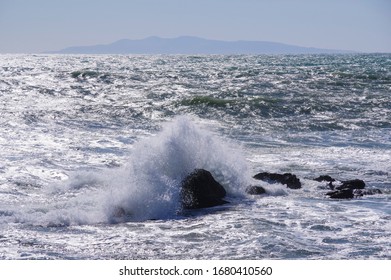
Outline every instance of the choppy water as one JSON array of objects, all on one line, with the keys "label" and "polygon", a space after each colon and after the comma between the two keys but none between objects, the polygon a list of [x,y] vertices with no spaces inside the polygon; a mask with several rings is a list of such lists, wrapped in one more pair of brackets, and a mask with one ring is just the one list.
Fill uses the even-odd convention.
[{"label": "choppy water", "polygon": [[[338,259],[391,259],[391,54],[363,54],[356,55],[246,56],[108,56],[44,55],[0,55],[0,259],[10,259]],[[182,211],[178,198],[180,181],[195,168],[207,168],[227,190],[230,204],[197,211]],[[325,185],[311,179],[324,174],[343,180],[359,178],[366,182],[367,188],[379,188],[384,193],[351,200],[333,200],[326,197]],[[260,171],[291,172],[299,177],[303,185],[301,190],[291,190],[282,185],[253,181],[252,176]],[[257,197],[245,194],[245,187],[254,183],[264,186],[268,194]],[[118,218],[115,213],[119,206],[129,215]]]}]

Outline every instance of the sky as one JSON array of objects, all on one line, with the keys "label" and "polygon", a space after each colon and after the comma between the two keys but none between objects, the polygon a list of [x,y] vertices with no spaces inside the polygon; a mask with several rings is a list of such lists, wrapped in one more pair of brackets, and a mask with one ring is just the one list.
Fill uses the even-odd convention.
[{"label": "sky", "polygon": [[141,39],[151,36],[170,38],[186,35],[219,40],[234,41],[238,40],[271,41],[301,46],[367,52],[391,52],[391,0],[0,0],[0,53],[35,53],[58,50],[68,47],[111,43],[121,39]]}]

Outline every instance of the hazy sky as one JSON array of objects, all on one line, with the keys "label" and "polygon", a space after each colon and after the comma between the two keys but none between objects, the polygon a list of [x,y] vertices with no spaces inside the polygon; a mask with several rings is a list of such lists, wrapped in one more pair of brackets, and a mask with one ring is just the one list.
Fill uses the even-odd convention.
[{"label": "hazy sky", "polygon": [[141,39],[149,36],[174,37],[186,35],[198,36],[210,39],[272,41],[309,47],[343,49],[370,52],[391,52],[391,0],[0,0],[0,52],[39,52],[60,49],[71,46],[106,44],[121,39]]}]

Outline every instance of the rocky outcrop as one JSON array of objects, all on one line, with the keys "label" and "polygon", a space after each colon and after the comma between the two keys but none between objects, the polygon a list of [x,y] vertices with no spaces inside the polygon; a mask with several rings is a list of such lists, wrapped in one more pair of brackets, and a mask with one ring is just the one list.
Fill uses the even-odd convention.
[{"label": "rocky outcrop", "polygon": [[259,180],[265,181],[269,183],[279,183],[287,186],[288,188],[293,189],[299,189],[301,188],[301,184],[300,180],[296,177],[296,175],[290,173],[286,173],[282,174],[265,172],[262,172],[257,174],[252,178]]},{"label": "rocky outcrop", "polygon": [[194,209],[210,207],[216,206],[224,204],[228,202],[222,199],[226,196],[226,191],[222,185],[215,180],[210,172],[206,170],[202,169],[196,169],[184,179],[182,183],[181,194],[181,201],[183,209]]},{"label": "rocky outcrop", "polygon": [[356,179],[344,181],[338,181],[328,175],[324,175],[314,179],[319,182],[324,182],[322,181],[328,182],[328,186],[332,191],[326,193],[326,195],[333,199],[350,199],[360,197],[366,195],[382,194],[381,190],[373,188],[371,189],[366,189],[366,185],[364,181],[359,179]]},{"label": "rocky outcrop", "polygon": [[[181,186],[181,201],[183,209],[196,209],[216,206],[229,203],[223,199],[226,195],[226,191],[222,185],[215,180],[209,171],[202,169],[196,169],[184,179]],[[363,180],[357,179],[343,181],[339,181],[328,175],[323,175],[313,179],[316,181],[328,183],[325,188],[331,190],[325,194],[330,198],[335,199],[350,199],[368,195],[381,194],[382,192],[378,189],[370,188],[366,188],[366,184]],[[287,173],[283,174],[264,172],[254,175],[254,179],[265,181],[269,183],[279,183],[285,185],[291,189],[300,189],[302,186],[300,181],[295,174]],[[265,194],[266,191],[262,186],[252,185],[246,188],[246,193],[252,195],[258,195]]]}]

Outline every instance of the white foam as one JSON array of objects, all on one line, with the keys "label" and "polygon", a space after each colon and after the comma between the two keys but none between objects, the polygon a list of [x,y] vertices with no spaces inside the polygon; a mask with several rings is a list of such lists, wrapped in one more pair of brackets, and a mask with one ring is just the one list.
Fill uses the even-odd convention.
[{"label": "white foam", "polygon": [[160,133],[152,137],[144,139],[134,145],[127,164],[117,169],[107,169],[100,172],[74,172],[68,180],[47,189],[43,192],[44,198],[40,198],[38,205],[32,198],[23,210],[17,209],[15,215],[17,222],[23,222],[44,225],[62,225],[104,223],[153,219],[171,218],[176,217],[181,208],[179,196],[181,181],[196,168],[203,168],[210,171],[216,179],[226,188],[228,195],[234,196],[242,194],[251,177],[248,173],[249,169],[246,161],[242,156],[240,151],[235,151],[229,144],[210,132],[201,127],[188,117],[176,117],[172,122],[164,125]]},{"label": "white foam", "polygon": [[109,197],[110,197],[109,207],[121,207],[134,218],[139,219],[161,218],[173,216],[180,210],[179,195],[181,181],[196,168],[203,168],[210,171],[213,175],[226,189],[228,194],[235,195],[241,194],[249,178],[247,162],[241,155],[218,137],[196,125],[189,117],[178,117],[164,126],[162,132],[152,138],[146,139],[134,145],[129,163],[120,169],[113,171],[106,184],[110,185]]}]

